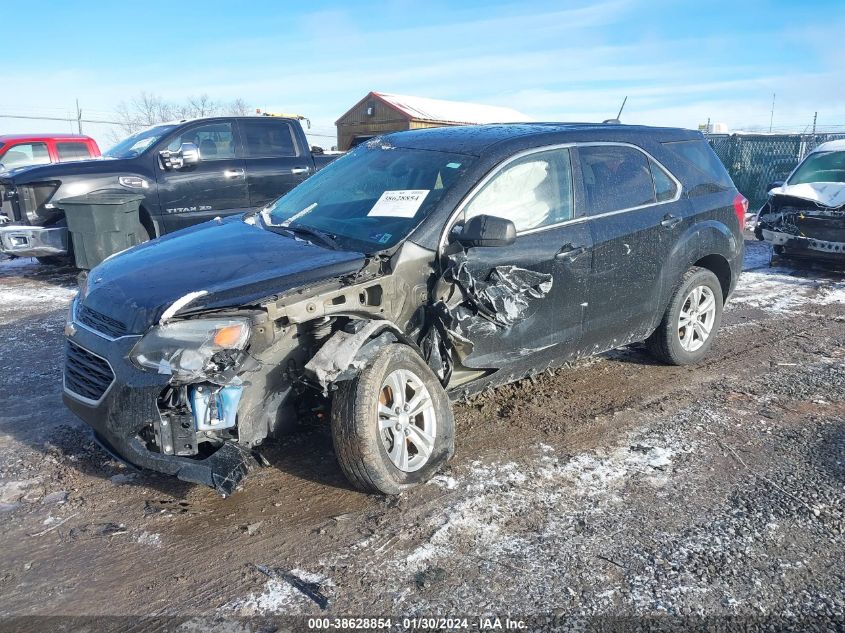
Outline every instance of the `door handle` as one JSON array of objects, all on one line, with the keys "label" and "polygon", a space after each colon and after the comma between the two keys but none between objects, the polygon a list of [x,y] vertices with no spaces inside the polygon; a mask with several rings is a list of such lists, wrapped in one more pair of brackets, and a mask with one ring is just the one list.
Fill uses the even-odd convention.
[{"label": "door handle", "polygon": [[682,220],[680,217],[674,216],[670,214],[666,214],[663,218],[660,223],[662,227],[669,228],[673,228],[679,224]]},{"label": "door handle", "polygon": [[244,175],[244,169],[228,169],[224,170],[223,174],[225,178],[230,179],[236,178]]},{"label": "door handle", "polygon": [[582,246],[578,246],[576,247],[571,244],[565,244],[556,254],[554,259],[561,260],[566,260],[572,262],[582,255],[586,253],[588,249]]},{"label": "door handle", "polygon": [[310,171],[311,170],[307,167],[296,167],[291,169],[291,173],[295,175],[306,173]]}]

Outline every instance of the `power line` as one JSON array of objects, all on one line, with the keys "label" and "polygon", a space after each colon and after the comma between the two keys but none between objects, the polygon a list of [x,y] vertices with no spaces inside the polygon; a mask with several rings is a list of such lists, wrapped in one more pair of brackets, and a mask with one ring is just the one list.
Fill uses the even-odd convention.
[{"label": "power line", "polygon": [[70,122],[79,121],[87,123],[96,123],[116,125],[122,125],[122,123],[117,121],[112,121],[93,119],[79,119],[75,117],[53,117],[45,116],[23,115],[18,115],[0,114],[0,118],[11,119],[45,120]]}]

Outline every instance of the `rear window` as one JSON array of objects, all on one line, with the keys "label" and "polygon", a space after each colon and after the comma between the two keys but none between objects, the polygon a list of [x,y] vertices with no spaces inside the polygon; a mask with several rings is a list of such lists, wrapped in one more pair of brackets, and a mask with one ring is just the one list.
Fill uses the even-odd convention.
[{"label": "rear window", "polygon": [[652,204],[656,201],[654,183],[647,157],[641,152],[631,147],[611,145],[579,146],[578,151],[587,199],[588,213],[594,215]]},{"label": "rear window", "polygon": [[695,170],[691,175],[694,181],[690,183],[690,194],[705,193],[704,189],[714,189],[719,190],[733,187],[733,183],[725,168],[708,143],[702,139],[697,140],[666,142],[662,145],[681,158]]},{"label": "rear window", "polygon": [[266,118],[242,119],[240,124],[243,137],[246,158],[285,157],[292,157],[297,155],[290,124]]},{"label": "rear window", "polygon": [[83,160],[91,157],[91,155],[86,144],[82,142],[57,142],[56,147],[58,158],[60,162],[79,160]]}]

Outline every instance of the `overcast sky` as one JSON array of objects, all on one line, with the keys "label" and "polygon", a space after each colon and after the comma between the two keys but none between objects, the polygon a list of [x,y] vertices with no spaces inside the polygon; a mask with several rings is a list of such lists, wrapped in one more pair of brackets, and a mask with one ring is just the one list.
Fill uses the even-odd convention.
[{"label": "overcast sky", "polygon": [[[334,121],[370,90],[511,106],[538,120],[600,120],[614,116],[626,94],[628,98],[622,122],[694,127],[708,120],[727,123],[732,129],[768,129],[773,92],[775,97],[774,129],[804,130],[818,110],[819,128],[845,130],[845,48],[839,45],[845,31],[845,2],[816,0],[803,6],[795,2],[627,0],[589,3],[543,2],[426,2],[399,0],[393,2],[163,1],[108,3],[89,1],[19,2],[4,2],[4,51],[0,114],[69,116],[78,97],[86,118],[112,119],[115,106],[143,90],[173,101],[204,93],[217,100],[243,99],[250,105],[270,110],[301,113],[311,118],[314,134],[334,135]],[[69,131],[69,123],[0,118],[0,132]],[[107,145],[107,126],[88,125],[85,130]],[[312,141],[330,147],[333,138],[313,136]]]}]

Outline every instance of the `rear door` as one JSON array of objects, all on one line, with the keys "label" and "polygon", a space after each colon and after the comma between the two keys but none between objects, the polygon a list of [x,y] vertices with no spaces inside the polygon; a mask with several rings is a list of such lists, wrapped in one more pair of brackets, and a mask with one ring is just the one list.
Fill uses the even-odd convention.
[{"label": "rear door", "polygon": [[255,117],[239,119],[242,143],[242,153],[245,163],[251,207],[263,207],[293,188],[313,173],[313,163],[309,148],[300,146],[289,121],[267,117]]},{"label": "rear door", "polygon": [[625,144],[602,143],[579,145],[577,150],[594,250],[593,266],[584,325],[584,340],[587,347],[605,349],[644,337],[660,310],[661,270],[686,214],[686,201],[680,199],[680,186],[674,178],[641,149]]},{"label": "rear door", "polygon": [[580,342],[582,314],[591,267],[592,250],[589,226],[577,215],[569,147],[538,150],[510,161],[499,168],[489,180],[470,198],[457,220],[465,221],[476,215],[498,216],[512,220],[517,228],[517,239],[512,245],[503,247],[469,248],[466,255],[466,267],[475,281],[489,283],[496,267],[507,272],[521,269],[551,275],[552,286],[544,296],[522,295],[527,305],[511,327],[490,327],[483,324],[466,334],[473,346],[473,352],[463,360],[468,367],[497,367],[525,357],[554,345],[562,344],[561,352],[574,349]]},{"label": "rear door", "polygon": [[166,140],[161,148],[176,151],[185,142],[195,143],[199,149],[201,159],[197,164],[185,166],[181,169],[164,169],[158,159],[157,174],[159,200],[167,233],[214,218],[241,212],[249,208],[249,196],[243,160],[236,156],[237,130],[233,121],[208,121],[197,123],[181,129]]}]

